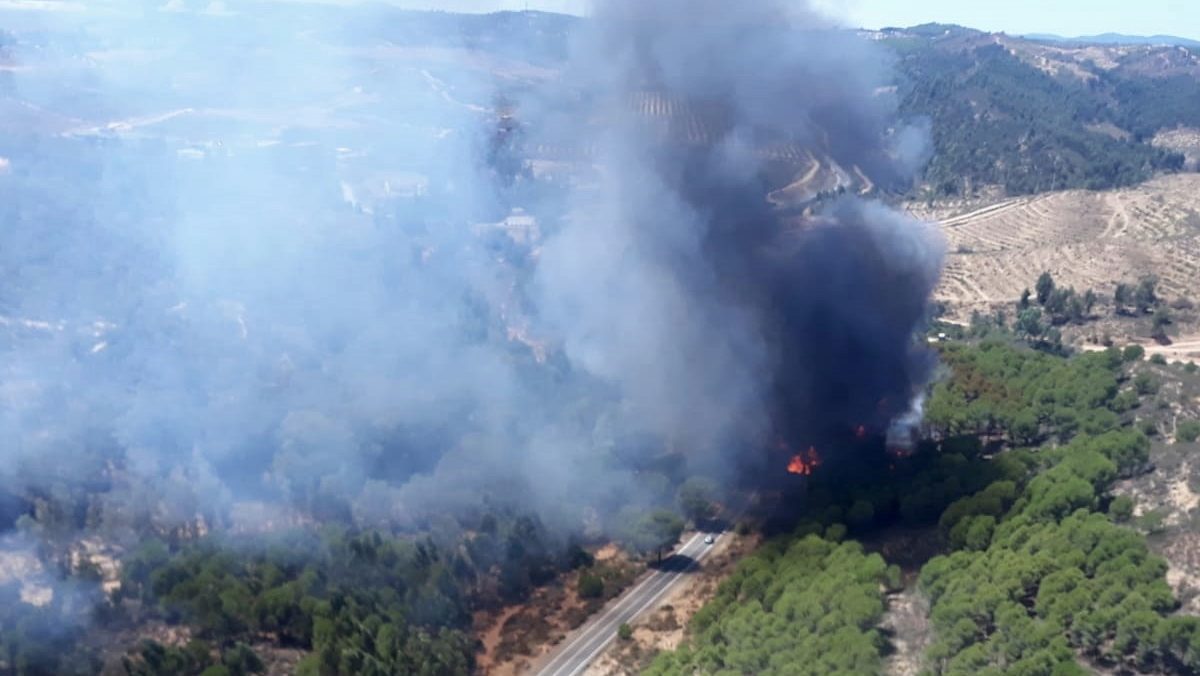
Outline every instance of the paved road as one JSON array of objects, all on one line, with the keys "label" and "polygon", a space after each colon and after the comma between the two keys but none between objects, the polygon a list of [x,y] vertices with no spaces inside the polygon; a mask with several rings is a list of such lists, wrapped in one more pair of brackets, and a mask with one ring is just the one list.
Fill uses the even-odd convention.
[{"label": "paved road", "polygon": [[536,673],[539,676],[578,676],[614,640],[621,624],[631,622],[646,611],[657,607],[658,602],[694,568],[710,551],[711,547],[703,542],[705,533],[697,533],[664,562],[662,567],[651,573],[634,587],[613,601],[587,623],[568,636]]}]

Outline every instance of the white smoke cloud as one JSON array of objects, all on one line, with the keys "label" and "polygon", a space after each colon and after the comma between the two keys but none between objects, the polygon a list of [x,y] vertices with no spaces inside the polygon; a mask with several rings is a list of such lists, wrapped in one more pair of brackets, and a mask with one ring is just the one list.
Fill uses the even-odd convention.
[{"label": "white smoke cloud", "polygon": [[[515,501],[577,529],[585,513],[658,499],[638,479],[641,463],[673,450],[695,471],[754,466],[758,442],[777,427],[814,434],[813,419],[840,423],[887,393],[911,394],[924,375],[922,360],[907,350],[941,260],[925,229],[877,206],[849,205],[828,213],[838,225],[797,238],[764,198],[757,144],[766,129],[881,184],[896,177],[894,156],[918,156],[917,135],[888,138],[891,110],[874,94],[885,66],[877,53],[805,11],[774,3],[748,6],[621,1],[607,4],[587,27],[528,17],[496,19],[494,26],[441,15],[407,15],[379,6],[355,10],[300,3],[108,2],[66,20],[49,11],[12,54],[31,69],[15,74],[5,95],[13,108],[38,110],[38,126],[0,143],[14,170],[0,179],[0,201],[8,205],[0,242],[0,471],[15,492],[104,479],[114,513],[149,509],[160,522],[237,519],[231,506],[264,503],[405,525],[490,497]],[[517,102],[528,151],[539,144],[596,151],[569,183],[506,182],[490,147],[501,93]],[[629,96],[656,87],[685,102],[717,102],[729,115],[690,151],[661,142],[628,107]],[[500,224],[515,203],[543,221],[514,240]],[[863,371],[847,385],[826,370],[840,359]],[[580,32],[569,49],[558,30]]]}]

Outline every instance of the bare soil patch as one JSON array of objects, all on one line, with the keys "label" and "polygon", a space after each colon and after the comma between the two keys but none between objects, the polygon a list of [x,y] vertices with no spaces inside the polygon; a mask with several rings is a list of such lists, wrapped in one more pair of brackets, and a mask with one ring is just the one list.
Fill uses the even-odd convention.
[{"label": "bare soil patch", "polygon": [[889,642],[882,673],[897,676],[914,676],[922,672],[924,652],[932,639],[932,631],[929,621],[929,603],[917,586],[921,567],[930,559],[945,552],[945,543],[935,527],[890,527],[861,540],[865,549],[879,554],[887,563],[899,566],[903,575],[904,590],[886,595],[887,607],[880,628]]},{"label": "bare soil patch", "polygon": [[1148,357],[1155,355],[1161,355],[1169,361],[1190,362],[1200,361],[1200,336],[1189,335],[1180,337],[1169,345],[1147,344],[1143,346]]},{"label": "bare soil patch", "polygon": [[923,664],[923,655],[932,638],[932,632],[929,620],[929,602],[916,588],[914,578],[905,591],[889,596],[887,600],[887,610],[881,628],[891,639],[891,651],[884,663],[884,673],[894,676],[916,676],[922,672]]}]

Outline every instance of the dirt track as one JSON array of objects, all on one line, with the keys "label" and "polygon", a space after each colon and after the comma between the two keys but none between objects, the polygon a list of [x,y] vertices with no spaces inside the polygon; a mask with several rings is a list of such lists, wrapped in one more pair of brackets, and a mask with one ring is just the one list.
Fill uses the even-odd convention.
[{"label": "dirt track", "polygon": [[1194,336],[1184,337],[1170,345],[1146,345],[1145,349],[1148,356],[1162,355],[1169,361],[1180,361],[1184,362],[1195,361],[1200,362],[1200,337]]}]

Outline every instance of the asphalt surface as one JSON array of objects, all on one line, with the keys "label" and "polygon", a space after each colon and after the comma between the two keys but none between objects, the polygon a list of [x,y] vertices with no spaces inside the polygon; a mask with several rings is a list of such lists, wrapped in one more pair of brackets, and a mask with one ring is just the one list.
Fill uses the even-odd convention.
[{"label": "asphalt surface", "polygon": [[697,566],[713,547],[703,542],[706,533],[698,533],[679,548],[656,569],[631,589],[612,601],[594,617],[566,638],[537,672],[537,676],[579,676],[617,636],[618,629],[622,623],[630,623],[645,612],[657,608],[658,603]]}]

